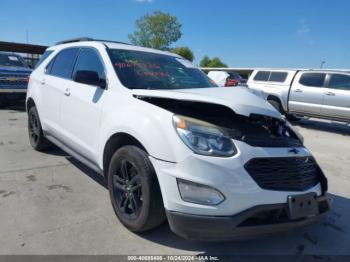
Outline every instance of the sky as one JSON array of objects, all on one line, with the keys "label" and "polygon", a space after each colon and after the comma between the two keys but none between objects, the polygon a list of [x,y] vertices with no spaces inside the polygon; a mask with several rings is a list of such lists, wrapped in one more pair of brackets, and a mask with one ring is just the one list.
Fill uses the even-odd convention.
[{"label": "sky", "polygon": [[322,61],[326,61],[324,67],[329,68],[350,68],[350,0],[344,0],[241,0],[86,0],[82,1],[74,0],[1,0],[0,7],[0,41],[27,42],[27,33],[29,43],[51,45],[58,41],[71,38],[85,36],[101,39],[106,39],[129,42],[128,35],[135,30],[135,21],[143,15],[157,11],[167,12],[177,17],[182,26],[182,37],[171,46],[186,46],[194,51],[196,65],[206,54],[210,57],[216,56],[231,67],[264,67],[319,68]]}]

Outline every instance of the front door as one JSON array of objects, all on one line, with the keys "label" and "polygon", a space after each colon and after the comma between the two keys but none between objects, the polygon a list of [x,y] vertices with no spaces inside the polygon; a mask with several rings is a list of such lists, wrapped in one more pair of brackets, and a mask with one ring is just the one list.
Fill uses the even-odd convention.
[{"label": "front door", "polygon": [[97,72],[100,79],[105,79],[105,75],[104,66],[97,50],[93,48],[81,48],[73,71],[72,84],[62,100],[60,117],[62,125],[65,129],[65,142],[74,150],[90,161],[96,163],[98,143],[98,131],[99,131],[102,102],[105,90],[97,86],[79,83],[74,80],[78,71],[90,71]]},{"label": "front door", "polygon": [[297,113],[303,113],[315,115],[320,115],[323,102],[323,98],[324,94],[323,89],[325,81],[326,75],[325,73],[310,73],[302,73],[293,81],[289,96],[289,101],[288,105],[289,107],[289,111]]}]

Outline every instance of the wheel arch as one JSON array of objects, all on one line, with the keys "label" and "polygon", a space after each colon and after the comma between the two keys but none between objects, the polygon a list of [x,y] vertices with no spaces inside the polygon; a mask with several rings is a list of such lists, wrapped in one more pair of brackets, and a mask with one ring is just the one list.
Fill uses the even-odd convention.
[{"label": "wheel arch", "polygon": [[267,98],[267,100],[271,100],[279,103],[284,111],[287,112],[287,105],[285,100],[284,102],[283,96],[281,96],[274,94],[269,94]]},{"label": "wheel arch", "polygon": [[268,102],[273,101],[279,104],[281,109],[280,110],[276,108],[281,114],[284,114],[286,111],[286,109],[281,98],[275,95],[270,94],[269,96],[268,94],[267,100]]},{"label": "wheel arch", "polygon": [[275,95],[270,95],[272,94],[268,95],[267,100],[272,100],[277,102],[281,104],[282,105],[281,99],[277,96]]},{"label": "wheel arch", "polygon": [[127,133],[123,132],[119,132],[110,136],[110,137],[107,141],[104,147],[103,154],[103,173],[105,177],[107,177],[108,171],[108,167],[110,160],[113,155],[115,151],[122,147],[127,145],[131,145],[136,146],[143,150],[148,154],[148,152],[144,145],[136,138],[133,136]]},{"label": "wheel arch", "polygon": [[26,102],[26,109],[28,113],[29,109],[33,107],[33,106],[37,106],[36,105],[33,99],[33,98],[29,97]]}]

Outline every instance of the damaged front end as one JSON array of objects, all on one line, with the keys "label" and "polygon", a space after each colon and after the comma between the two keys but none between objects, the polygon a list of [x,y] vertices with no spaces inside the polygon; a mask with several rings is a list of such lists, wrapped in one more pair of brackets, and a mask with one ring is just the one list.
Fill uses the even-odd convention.
[{"label": "damaged front end", "polygon": [[232,139],[244,142],[254,147],[299,147],[303,146],[303,138],[284,120],[269,116],[257,114],[251,114],[248,116],[240,115],[236,113],[231,109],[226,106],[204,102],[180,100],[165,98],[139,96],[136,98],[152,104],[174,113],[174,114],[189,117],[210,123],[221,128],[227,132]]}]

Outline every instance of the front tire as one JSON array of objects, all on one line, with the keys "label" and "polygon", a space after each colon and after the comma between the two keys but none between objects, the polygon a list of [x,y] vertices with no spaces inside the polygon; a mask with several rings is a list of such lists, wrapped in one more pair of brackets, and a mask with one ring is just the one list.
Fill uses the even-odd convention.
[{"label": "front tire", "polygon": [[43,151],[47,149],[51,146],[50,142],[44,136],[40,120],[39,115],[35,106],[32,106],[28,111],[28,130],[29,140],[31,145],[35,150],[39,151]]},{"label": "front tire", "polygon": [[154,228],[165,222],[165,213],[159,185],[156,176],[154,169],[145,151],[135,146],[124,146],[115,152],[111,159],[108,170],[108,185],[111,201],[115,212],[121,223],[131,231],[136,232],[143,232]]}]

